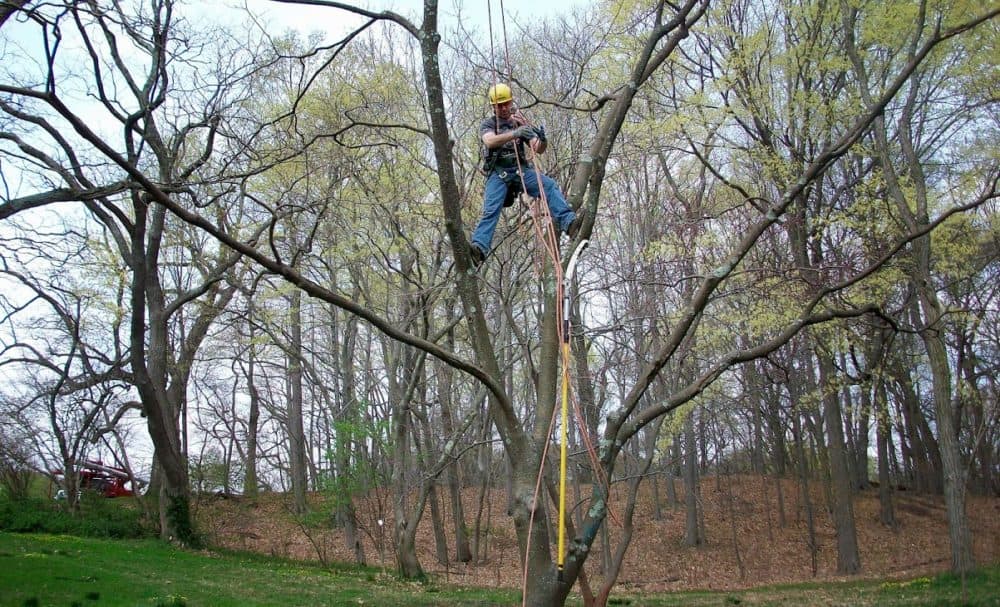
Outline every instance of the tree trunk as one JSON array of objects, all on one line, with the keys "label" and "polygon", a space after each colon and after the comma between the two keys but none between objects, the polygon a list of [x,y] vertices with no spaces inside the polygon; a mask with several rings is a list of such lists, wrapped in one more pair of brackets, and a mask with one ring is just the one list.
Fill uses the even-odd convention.
[{"label": "tree trunk", "polygon": [[909,372],[902,368],[900,362],[895,362],[893,366],[894,386],[899,392],[903,429],[901,436],[907,440],[908,449],[903,450],[904,456],[908,456],[910,470],[914,486],[919,491],[925,493],[941,493],[943,489],[943,478],[941,472],[940,450],[924,415],[920,409],[920,400],[914,389]]},{"label": "tree trunk", "polygon": [[678,434],[673,436],[670,451],[671,455],[666,468],[666,486],[668,502],[670,509],[676,511],[680,506],[680,502],[676,486],[676,479],[682,474],[680,470],[682,454],[681,447],[682,435]]},{"label": "tree trunk", "polygon": [[685,422],[684,439],[685,439],[684,462],[685,506],[686,510],[685,527],[683,542],[684,546],[698,546],[704,544],[705,540],[699,521],[699,492],[698,453],[696,441],[694,417],[695,411],[691,410]]},{"label": "tree trunk", "polygon": [[812,573],[815,578],[818,572],[818,547],[812,501],[809,485],[809,479],[806,454],[804,444],[803,431],[798,411],[794,407],[792,412],[793,432],[793,437],[796,450],[796,456],[802,503],[806,514],[807,545],[810,552]]},{"label": "tree trunk", "polygon": [[432,527],[435,543],[435,550],[437,562],[447,568],[450,564],[447,539],[444,529],[444,521],[438,500],[437,484],[434,479],[429,479],[424,482],[428,483],[428,499],[430,506]]},{"label": "tree trunk", "polygon": [[[355,562],[362,565],[366,563],[364,548],[359,535],[357,516],[354,504],[354,495],[360,491],[360,484],[352,462],[352,455],[360,459],[360,454],[355,453],[355,445],[364,442],[365,436],[360,427],[362,423],[357,396],[357,382],[354,355],[357,342],[357,317],[349,315],[343,324],[341,341],[337,350],[338,366],[342,380],[340,423],[335,425],[334,448],[336,486],[340,488],[334,509],[334,518],[344,530],[345,545],[354,555]],[[338,326],[337,309],[330,306],[330,321],[333,326]],[[357,298],[361,289],[355,281],[352,297]]]},{"label": "tree trunk", "polygon": [[[635,508],[639,500],[638,493],[643,479],[650,469],[655,453],[655,449],[648,449],[635,474],[629,479],[627,497],[625,501],[625,509],[622,515],[622,526],[618,533],[618,544],[613,556],[604,572],[602,585],[598,590],[594,598],[595,607],[606,607],[611,592],[615,586],[621,571],[626,552],[629,546],[634,530],[634,518]],[[654,443],[664,417],[647,432],[647,444]]]},{"label": "tree trunk", "polygon": [[926,346],[931,368],[936,417],[944,477],[944,491],[951,549],[952,572],[958,574],[970,573],[976,566],[972,550],[972,539],[965,507],[965,471],[958,443],[958,432],[954,418],[953,404],[951,400],[950,372],[947,352],[943,337],[938,328],[941,316],[935,299],[928,297],[924,303],[931,321],[922,333]]},{"label": "tree trunk", "polygon": [[874,409],[876,420],[880,514],[880,521],[889,528],[896,529],[898,525],[895,515],[893,503],[893,484],[889,469],[890,425],[885,383],[880,374],[874,381]]},{"label": "tree trunk", "polygon": [[416,553],[415,536],[415,528],[419,520],[419,515],[410,517],[410,509],[407,504],[410,488],[407,478],[410,465],[410,447],[412,419],[407,406],[398,394],[392,406],[393,449],[392,466],[392,482],[394,498],[394,531],[393,535],[395,556],[399,574],[408,579],[423,579],[425,575]]},{"label": "tree trunk", "polygon": [[257,473],[257,446],[260,410],[260,396],[256,385],[255,364],[256,359],[253,328],[253,320],[249,324],[250,328],[246,374],[249,396],[249,409],[247,425],[246,451],[244,465],[245,472],[244,479],[244,495],[250,498],[257,497],[259,489]]},{"label": "tree trunk", "polygon": [[972,434],[979,437],[971,451],[969,466],[971,477],[968,484],[970,491],[989,496],[993,482],[993,456],[994,442],[990,428],[990,419],[983,401],[988,401],[980,389],[977,379],[977,354],[972,336],[976,330],[971,328],[959,330],[957,350],[962,353],[959,359],[958,367],[962,383],[959,392],[960,396],[967,405]]},{"label": "tree trunk", "polygon": [[655,472],[650,480],[652,484],[653,516],[653,520],[658,521],[663,521],[663,516],[662,499],[660,493],[660,474]]},{"label": "tree trunk", "polygon": [[[868,470],[868,436],[870,428],[870,399],[864,396],[859,407],[855,400],[852,382],[844,382],[845,384],[839,392],[841,396],[843,421],[849,478],[852,494],[869,487]],[[846,369],[848,365],[845,354],[840,352],[840,368]]]},{"label": "tree trunk", "polygon": [[[451,505],[451,515],[455,537],[455,560],[464,563],[472,561],[472,552],[470,547],[462,501],[460,475],[461,469],[457,461],[448,465],[443,471],[444,479]],[[438,397],[440,403],[442,424],[445,440],[454,440],[455,425],[452,412],[453,406],[452,394],[453,388],[453,370],[449,365],[441,364],[437,365]],[[455,349],[454,330],[449,330],[446,337],[446,344],[451,350]],[[450,302],[446,306],[446,322],[450,325],[452,320],[453,308]]]},{"label": "tree trunk", "polygon": [[861,567],[853,509],[853,494],[844,435],[844,424],[841,414],[839,391],[831,388],[835,367],[826,355],[817,352],[820,369],[820,384],[823,395],[824,420],[829,438],[828,452],[831,482],[832,512],[837,541],[837,573],[842,574],[854,574],[859,572]]},{"label": "tree trunk", "polygon": [[[430,474],[425,467],[418,473],[423,477],[422,486],[422,491],[426,492],[431,514],[431,521],[437,562],[448,569],[450,562],[444,518],[441,511],[438,490],[438,475]],[[424,409],[417,415],[420,429],[420,440],[415,436],[414,441],[418,454],[418,460],[424,462],[439,462],[439,455],[435,446],[434,439],[430,426],[427,408],[418,403],[427,403],[426,382],[421,379],[417,389],[419,396],[414,406]],[[452,440],[449,435],[448,441]],[[421,449],[421,439],[423,444]]]},{"label": "tree trunk", "polygon": [[289,311],[289,340],[287,357],[288,381],[288,398],[286,428],[288,433],[289,448],[290,477],[293,496],[293,511],[297,514],[305,514],[308,510],[306,498],[307,485],[306,450],[303,420],[303,386],[302,357],[303,352],[302,335],[301,304],[302,292],[296,289],[290,294]]},{"label": "tree trunk", "polygon": [[[765,470],[764,457],[763,421],[762,409],[763,403],[759,400],[751,399],[748,405],[750,409],[751,417],[750,451],[751,471],[756,474],[763,475]],[[763,395],[762,379],[758,371],[756,362],[751,362],[743,367],[748,385],[755,394]]]},{"label": "tree trunk", "polygon": [[132,315],[130,328],[131,362],[136,385],[147,419],[147,425],[154,448],[154,458],[163,473],[158,497],[161,526],[161,538],[189,545],[197,544],[190,512],[187,462],[181,447],[180,433],[173,407],[169,403],[167,357],[169,341],[162,292],[156,272],[157,262],[154,255],[159,246],[151,246],[152,252],[147,251],[147,222],[152,214],[148,238],[151,243],[159,243],[162,232],[162,208],[151,212],[143,196],[136,194],[132,198],[136,217],[131,237],[130,263],[133,270],[131,290]]}]

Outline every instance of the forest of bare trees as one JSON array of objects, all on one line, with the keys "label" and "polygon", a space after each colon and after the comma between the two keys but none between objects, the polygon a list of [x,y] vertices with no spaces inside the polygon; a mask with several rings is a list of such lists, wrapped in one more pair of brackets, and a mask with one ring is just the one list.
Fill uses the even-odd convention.
[{"label": "forest of bare trees", "polygon": [[[475,562],[482,553],[478,513],[462,510],[461,489],[505,490],[525,574],[525,605],[559,605],[575,585],[589,604],[606,604],[630,540],[632,508],[614,513],[620,532],[607,535],[609,490],[635,498],[648,485],[672,502],[675,479],[685,487],[686,544],[712,540],[697,511],[700,478],[725,470],[824,485],[825,502],[808,506],[835,526],[838,573],[863,572],[851,499],[861,490],[879,491],[882,525],[896,526],[894,493],[898,488],[945,497],[953,571],[976,567],[965,509],[968,494],[1000,495],[1000,410],[997,406],[1000,134],[1000,2],[924,0],[602,1],[544,20],[492,8],[493,31],[454,17],[455,6],[428,0],[409,12],[324,0],[266,2],[268,11],[323,7],[331,16],[311,34],[272,30],[261,15],[222,25],[180,0],[0,2],[0,455],[5,466],[66,470],[68,508],[77,508],[74,469],[89,458],[113,462],[150,483],[146,501],[164,536],[186,544],[198,537],[190,511],[193,494],[284,492],[300,515],[308,512],[311,491],[337,495],[332,518],[360,563],[366,560],[361,503],[385,499],[392,553],[402,576],[423,577],[415,529],[423,516],[433,518],[439,561]],[[537,160],[588,218],[571,247],[589,238],[571,287],[572,402],[570,485],[584,505],[572,511],[565,567],[558,571],[553,553],[556,414],[560,368],[555,271],[536,240],[527,197],[504,213],[490,259],[476,270],[467,243],[482,206],[478,125],[489,109],[484,91],[496,78],[511,84],[522,111],[549,132],[549,151]],[[584,575],[586,559],[603,559],[601,579]]]}]

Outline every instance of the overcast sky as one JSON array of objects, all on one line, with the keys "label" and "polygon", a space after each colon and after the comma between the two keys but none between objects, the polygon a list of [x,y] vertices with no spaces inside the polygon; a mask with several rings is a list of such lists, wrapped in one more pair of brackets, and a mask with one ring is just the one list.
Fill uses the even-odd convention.
[{"label": "overcast sky", "polygon": [[[522,24],[528,24],[533,19],[543,19],[560,14],[569,14],[575,7],[594,4],[586,0],[506,0],[502,3],[498,0],[439,0],[440,21],[438,26],[442,30],[447,30],[454,26],[460,14],[467,29],[475,28],[486,33],[491,12],[496,37],[501,35],[501,5],[508,19],[515,19]],[[346,11],[327,7],[291,4],[269,0],[226,0],[226,6],[245,6],[264,23],[274,27],[276,33],[291,28],[307,33],[314,31],[335,31],[349,23]],[[366,0],[352,3],[375,12],[391,10],[410,18],[419,26],[423,8],[423,0]],[[191,5],[204,7],[207,13],[218,13],[219,0],[192,0]],[[508,33],[511,26],[508,22]]]}]

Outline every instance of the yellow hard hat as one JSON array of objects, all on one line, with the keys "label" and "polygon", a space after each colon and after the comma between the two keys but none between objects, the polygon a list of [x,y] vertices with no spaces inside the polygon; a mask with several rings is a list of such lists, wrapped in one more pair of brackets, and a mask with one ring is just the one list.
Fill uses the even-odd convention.
[{"label": "yellow hard hat", "polygon": [[490,87],[488,91],[488,96],[490,103],[494,105],[506,103],[513,100],[511,88],[505,84],[500,83]]}]

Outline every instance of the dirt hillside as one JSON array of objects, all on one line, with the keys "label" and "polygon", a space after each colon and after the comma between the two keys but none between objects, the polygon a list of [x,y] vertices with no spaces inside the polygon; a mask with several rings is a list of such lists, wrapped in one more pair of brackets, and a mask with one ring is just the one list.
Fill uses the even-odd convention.
[{"label": "dirt hillside", "polygon": [[[653,591],[687,589],[739,589],[765,584],[837,579],[835,537],[818,482],[811,490],[818,545],[815,577],[808,542],[806,512],[797,483],[782,480],[785,524],[780,526],[776,481],[757,477],[703,478],[702,495],[707,544],[691,548],[681,546],[686,517],[683,507],[662,509],[662,518],[656,521],[650,495],[643,495],[636,510],[634,535],[618,585],[632,590]],[[311,497],[314,510],[301,525],[289,513],[289,496],[269,494],[252,501],[242,498],[203,498],[196,503],[196,520],[213,545],[299,559],[353,561],[353,553],[346,548],[342,532],[329,529],[326,500],[320,494]],[[894,495],[899,529],[888,529],[878,521],[879,504],[876,490],[859,494],[854,503],[863,578],[909,578],[948,570],[950,558],[944,503],[941,497],[898,492]],[[513,523],[506,513],[505,495],[497,490],[482,507],[481,527],[486,529],[483,561],[477,565],[437,562],[429,507],[422,518],[419,534],[420,560],[424,570],[458,584],[520,587]],[[394,568],[391,546],[391,502],[386,495],[373,494],[357,504],[365,535],[364,548],[368,565]],[[968,510],[977,563],[1000,561],[1000,498],[968,497]],[[479,509],[477,489],[468,489],[462,494],[467,528],[472,529]],[[592,586],[598,584],[601,548],[599,539],[587,564]],[[440,504],[448,529],[450,558],[455,558],[449,504]],[[609,527],[613,544],[621,532],[613,521]],[[624,507],[618,502],[614,513],[620,517]]]}]

